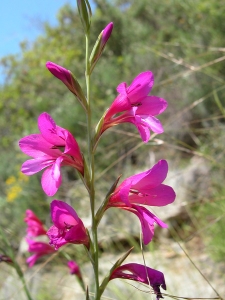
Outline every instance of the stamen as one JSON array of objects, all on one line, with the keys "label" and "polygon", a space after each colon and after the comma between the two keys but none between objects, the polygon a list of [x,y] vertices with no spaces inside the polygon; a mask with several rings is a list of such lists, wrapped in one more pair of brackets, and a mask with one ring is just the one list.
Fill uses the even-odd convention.
[{"label": "stamen", "polygon": [[65,227],[66,230],[70,230],[73,226],[73,225],[68,224],[65,222],[64,221]]}]

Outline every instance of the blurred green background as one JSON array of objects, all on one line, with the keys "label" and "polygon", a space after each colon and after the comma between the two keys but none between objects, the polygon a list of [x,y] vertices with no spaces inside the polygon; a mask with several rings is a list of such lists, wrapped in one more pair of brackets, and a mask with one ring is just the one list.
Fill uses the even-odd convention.
[{"label": "blurred green background", "polygon": [[[120,173],[130,176],[137,171],[152,167],[147,158],[152,151],[156,160],[164,158],[168,160],[172,170],[187,168],[193,158],[201,158],[202,164],[207,166],[208,171],[206,178],[202,177],[200,182],[207,182],[203,193],[191,184],[186,193],[185,205],[181,214],[170,222],[171,230],[170,239],[185,243],[197,236],[204,245],[204,251],[216,261],[224,262],[225,250],[225,191],[224,186],[225,162],[224,151],[225,107],[225,24],[224,20],[225,6],[223,0],[197,0],[193,1],[167,0],[112,1],[96,0],[92,21],[91,40],[92,46],[103,28],[110,22],[114,21],[114,29],[103,55],[93,73],[91,95],[96,123],[116,96],[116,88],[119,83],[125,81],[129,84],[137,74],[149,69],[155,74],[155,83],[151,94],[165,98],[170,106],[159,118],[164,126],[165,132],[148,143],[143,144],[135,128],[128,123],[106,132],[100,142],[96,157],[97,185],[97,198],[101,201],[111,185]],[[86,148],[85,117],[79,104],[63,84],[53,77],[45,67],[45,63],[50,60],[72,71],[84,88],[85,44],[84,35],[76,9],[66,4],[58,13],[58,25],[53,27],[45,22],[43,32],[32,45],[22,41],[20,56],[10,55],[1,59],[0,64],[4,70],[5,80],[0,89],[0,137],[1,156],[0,173],[0,206],[1,212],[0,225],[7,233],[13,248],[17,251],[20,241],[25,234],[24,213],[27,208],[32,209],[46,225],[50,225],[49,214],[49,201],[42,190],[40,184],[41,173],[29,178],[20,173],[21,164],[28,158],[18,149],[18,140],[25,135],[38,132],[37,125],[37,116],[44,111],[50,113],[58,125],[72,131],[85,154]],[[68,200],[69,195],[74,195],[76,200],[69,199],[78,210],[81,201],[87,201],[87,195],[79,190],[79,182],[76,173],[65,167],[62,187],[54,198]],[[108,241],[103,247],[103,251],[116,252],[132,244],[136,244],[136,237],[129,237],[126,242],[116,243]],[[82,262],[83,256],[78,253],[76,258]],[[156,238],[151,247],[158,247]]]}]

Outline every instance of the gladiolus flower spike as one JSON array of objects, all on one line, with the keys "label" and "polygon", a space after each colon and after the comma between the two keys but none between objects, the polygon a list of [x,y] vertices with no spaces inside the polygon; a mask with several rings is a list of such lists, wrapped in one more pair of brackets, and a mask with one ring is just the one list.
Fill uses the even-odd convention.
[{"label": "gladiolus flower spike", "polygon": [[100,133],[101,134],[107,129],[113,126],[123,123],[128,122],[134,124],[137,128],[141,136],[142,140],[146,143],[150,140],[150,129],[154,132],[159,134],[164,131],[162,126],[159,120],[154,116],[161,114],[167,107],[167,102],[163,99],[156,96],[148,96],[148,95],[152,88],[154,83],[154,79],[152,71],[145,71],[147,72],[140,73],[133,81],[130,86],[127,87],[127,84],[124,82],[118,85],[117,90],[119,94],[112,104],[106,112],[104,117],[104,121]]},{"label": "gladiolus flower spike", "polygon": [[[150,268],[140,264],[134,263],[130,263],[128,264],[122,265],[115,269],[111,275],[110,280],[118,278],[131,280],[143,283],[149,285],[153,288],[154,292],[156,295],[156,299],[163,298],[162,293],[161,295],[160,287],[162,287],[165,291],[166,289],[166,285],[163,273],[157,270],[153,269]],[[128,273],[125,272],[127,271]]]},{"label": "gladiolus flower spike", "polygon": [[167,225],[158,218],[144,207],[139,205],[160,206],[164,206],[169,204],[174,201],[176,196],[174,190],[169,186],[162,184],[165,179],[167,175],[168,169],[168,165],[166,160],[161,160],[156,164],[149,170],[132,176],[126,179],[117,187],[115,191],[110,198],[108,203],[107,208],[114,207],[129,211],[137,215],[140,220],[142,228],[143,239],[145,246],[152,240],[154,233],[154,223],[156,223],[163,228],[167,228]]},{"label": "gladiolus flower spike", "polygon": [[51,201],[51,217],[54,225],[50,227],[50,229],[46,232],[50,240],[50,245],[54,246],[56,250],[62,246],[68,243],[79,244],[84,244],[89,249],[89,238],[87,234],[86,230],[82,221],[78,216],[75,210],[71,206],[66,203],[62,201],[56,200]]},{"label": "gladiolus flower spike", "polygon": [[34,158],[23,163],[21,170],[25,175],[32,175],[40,171],[45,168],[47,168],[42,175],[41,183],[44,191],[48,196],[53,196],[57,191],[61,184],[61,178],[60,167],[66,165],[71,166],[81,173],[82,177],[84,174],[84,165],[82,156],[77,142],[71,133],[67,130],[56,125],[56,124],[49,114],[45,112],[38,117],[38,126],[41,134],[32,134],[23,138],[19,142],[19,144],[21,151]]}]

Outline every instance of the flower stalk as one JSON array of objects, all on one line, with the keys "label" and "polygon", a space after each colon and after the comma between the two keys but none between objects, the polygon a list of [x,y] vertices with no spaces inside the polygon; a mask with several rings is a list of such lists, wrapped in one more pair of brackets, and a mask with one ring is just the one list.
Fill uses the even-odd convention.
[{"label": "flower stalk", "polygon": [[94,156],[94,152],[92,142],[92,113],[90,97],[90,74],[89,51],[89,32],[86,35],[86,78],[87,100],[88,107],[87,114],[87,129],[88,151],[88,161],[89,165],[90,183],[89,182],[90,187],[89,192],[92,221],[92,225],[91,229],[92,233],[93,253],[93,264],[95,279],[95,287],[96,285],[95,294],[95,300],[100,300],[99,285],[99,263],[98,261],[99,257],[98,240],[97,227],[97,223],[95,219],[95,184],[94,180],[95,176],[94,172],[95,172],[94,166],[95,166]]},{"label": "flower stalk", "polygon": [[[54,196],[60,187],[62,180],[60,168],[64,166],[69,166],[76,169],[87,190],[89,195],[92,224],[90,230],[87,229],[75,210],[64,201],[54,199],[51,203],[51,216],[53,225],[46,231],[41,222],[33,212],[27,209],[25,221],[28,225],[27,232],[27,241],[29,245],[28,251],[34,254],[26,260],[31,268],[40,256],[52,253],[67,244],[83,244],[87,255],[93,267],[95,285],[94,300],[100,300],[103,293],[109,281],[118,278],[123,278],[141,282],[150,286],[154,289],[157,299],[162,298],[160,287],[166,289],[163,273],[145,266],[133,263],[121,265],[133,249],[125,253],[113,266],[100,285],[99,276],[99,259],[98,226],[105,212],[110,208],[118,208],[134,214],[139,218],[142,230],[143,241],[146,246],[153,239],[155,223],[164,228],[168,226],[144,206],[164,206],[173,202],[176,196],[172,188],[163,183],[168,171],[168,164],[164,159],[148,170],[127,178],[118,186],[120,176],[118,176],[100,205],[96,210],[95,187],[95,152],[100,138],[105,131],[114,126],[124,123],[130,123],[136,126],[144,143],[148,142],[150,138],[150,131],[159,134],[163,132],[162,124],[155,116],[160,114],[167,108],[167,101],[156,96],[148,96],[154,84],[154,74],[149,70],[137,75],[129,86],[124,81],[117,86],[118,95],[102,116],[94,130],[93,123],[91,92],[91,75],[101,55],[113,29],[113,22],[109,23],[100,34],[91,53],[89,49],[91,20],[91,8],[88,0],[77,0],[78,10],[85,34],[86,44],[85,76],[86,84],[86,96],[75,76],[68,70],[50,61],[45,65],[53,75],[62,81],[75,96],[84,108],[87,124],[87,146],[86,155],[83,155],[75,138],[69,131],[57,125],[50,115],[45,112],[38,117],[38,126],[40,133],[27,136],[19,141],[20,150],[32,158],[22,164],[22,172],[29,176],[45,169],[42,176],[41,182],[44,192],[49,196]],[[89,289],[85,287],[78,265],[73,261],[69,261],[69,266],[71,273],[77,275],[83,288],[86,292],[86,300],[90,300]],[[15,256],[9,252],[9,256],[23,284],[28,300],[32,300],[27,289],[22,271],[15,260]],[[38,241],[32,238],[46,234],[50,240],[49,244]],[[6,248],[10,246],[6,238],[5,244]]]}]

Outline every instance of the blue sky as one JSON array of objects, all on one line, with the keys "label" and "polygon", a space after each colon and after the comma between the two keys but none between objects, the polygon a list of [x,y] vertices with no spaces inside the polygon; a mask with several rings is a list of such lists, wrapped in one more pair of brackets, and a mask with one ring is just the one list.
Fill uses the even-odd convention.
[{"label": "blue sky", "polygon": [[9,54],[14,54],[19,53],[20,49],[19,45],[21,41],[26,39],[32,41],[42,32],[40,24],[43,21],[49,21],[49,23],[53,25],[56,24],[56,16],[58,11],[64,4],[69,3],[75,7],[76,3],[76,0],[7,0],[6,1],[0,0],[0,10],[1,14],[0,21],[0,58]]}]

